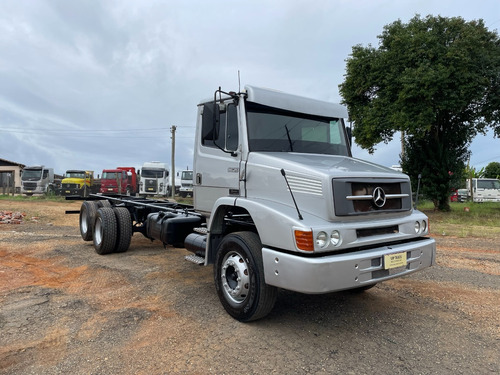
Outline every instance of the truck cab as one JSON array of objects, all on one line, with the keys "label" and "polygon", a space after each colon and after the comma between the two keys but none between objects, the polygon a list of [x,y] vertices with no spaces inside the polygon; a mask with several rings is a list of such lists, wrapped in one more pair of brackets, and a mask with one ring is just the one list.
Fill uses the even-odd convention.
[{"label": "truck cab", "polygon": [[78,170],[67,170],[64,178],[61,183],[60,195],[65,196],[73,196],[88,197],[92,193],[96,193],[97,191],[94,178],[94,171]]},{"label": "truck cab", "polygon": [[[347,112],[344,106],[250,86],[240,93],[216,91],[214,97],[199,103],[194,158],[194,207],[208,218],[208,234],[204,264],[214,263],[218,273],[214,276],[223,280],[218,287],[220,297],[227,310],[241,317],[242,311],[234,311],[239,302],[246,300],[247,292],[240,281],[243,268],[237,262],[246,262],[249,251],[260,264],[265,285],[306,293],[326,293],[339,290],[368,288],[379,282],[419,270],[435,263],[435,241],[428,237],[429,224],[426,216],[412,207],[412,193],[408,176],[389,168],[351,157],[349,136],[345,124]],[[232,252],[243,240],[245,248],[257,248]],[[231,233],[239,233],[232,236],[230,246],[227,239]],[[249,233],[242,240],[240,233]],[[228,275],[239,275],[234,280]]]},{"label": "truck cab", "polygon": [[37,166],[33,166],[27,167],[23,169],[21,179],[22,183],[21,192],[23,194],[29,195],[38,194],[49,194],[55,192],[54,179],[54,173],[53,168],[47,168],[41,164]]},{"label": "truck cab", "polygon": [[187,197],[188,195],[192,196],[193,194],[193,171],[191,170],[184,170],[181,172],[181,176],[180,189],[179,193],[181,197]]},{"label": "truck cab", "polygon": [[100,190],[100,194],[108,194],[131,195],[135,195],[137,191],[137,179],[135,169],[134,167],[119,167],[115,169],[106,169],[102,171]]},{"label": "truck cab", "polygon": [[150,162],[145,162],[142,167],[141,172],[141,176],[139,186],[139,196],[153,196],[157,195],[162,196],[170,196],[171,190],[171,185],[169,181],[169,169],[167,164],[157,161]]},{"label": "truck cab", "polygon": [[[467,181],[468,196],[475,202],[500,202],[500,180],[496,179],[488,178],[472,178]],[[472,189],[471,186],[471,180],[472,182]]]}]

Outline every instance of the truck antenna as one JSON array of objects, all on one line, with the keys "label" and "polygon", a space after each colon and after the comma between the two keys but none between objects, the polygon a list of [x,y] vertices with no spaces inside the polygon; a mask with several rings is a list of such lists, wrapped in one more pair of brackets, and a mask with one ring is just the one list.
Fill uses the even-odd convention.
[{"label": "truck antenna", "polygon": [[414,204],[414,209],[417,209],[419,194],[421,178],[422,177],[421,174],[418,174],[418,182],[417,187],[416,198]]},{"label": "truck antenna", "polygon": [[303,220],[303,218],[299,210],[298,206],[294,197],[293,193],[286,176],[285,170],[282,167],[281,172],[281,173],[284,178],[289,190],[294,204],[297,211],[299,220]]}]

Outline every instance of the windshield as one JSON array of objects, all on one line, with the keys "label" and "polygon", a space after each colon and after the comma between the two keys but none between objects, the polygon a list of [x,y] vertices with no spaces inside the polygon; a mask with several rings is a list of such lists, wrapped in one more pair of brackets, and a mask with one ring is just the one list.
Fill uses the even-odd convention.
[{"label": "windshield", "polygon": [[103,172],[102,177],[102,179],[109,179],[116,180],[117,178],[120,179],[122,173],[120,172]]},{"label": "windshield", "polygon": [[24,169],[22,175],[22,180],[27,181],[40,180],[42,172],[41,169],[32,170],[26,169]]},{"label": "windshield", "polygon": [[160,169],[149,169],[143,168],[142,170],[142,174],[141,176],[145,178],[163,178],[164,170]]},{"label": "windshield", "polygon": [[251,151],[285,152],[308,153],[350,156],[346,142],[342,119],[316,116],[287,111],[247,102],[247,115],[249,146]]},{"label": "windshield", "polygon": [[67,172],[66,175],[67,178],[79,178],[84,179],[85,177],[85,173],[83,172]]},{"label": "windshield", "polygon": [[181,179],[186,180],[192,180],[193,178],[193,172],[191,171],[183,171],[181,177]]},{"label": "windshield", "polygon": [[477,183],[477,188],[484,189],[500,189],[500,181],[498,180],[478,180]]}]

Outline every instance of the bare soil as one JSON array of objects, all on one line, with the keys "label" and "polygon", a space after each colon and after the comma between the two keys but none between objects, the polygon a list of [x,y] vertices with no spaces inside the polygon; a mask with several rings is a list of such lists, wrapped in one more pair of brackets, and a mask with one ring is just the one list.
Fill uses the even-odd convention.
[{"label": "bare soil", "polygon": [[65,210],[79,210],[80,202],[22,201],[0,201],[0,210],[20,211],[26,213],[22,224],[0,224],[0,374],[229,374],[234,373],[277,374],[500,374],[500,238],[459,238],[436,236],[438,247],[437,265],[419,273],[382,283],[363,293],[342,292],[325,295],[310,295],[281,291],[274,309],[267,318],[243,325],[227,315],[218,300],[213,283],[212,267],[199,267],[184,260],[185,249],[166,248],[135,233],[129,252],[102,256],[96,254],[91,243],[82,241],[78,228],[78,215],[64,215]]}]

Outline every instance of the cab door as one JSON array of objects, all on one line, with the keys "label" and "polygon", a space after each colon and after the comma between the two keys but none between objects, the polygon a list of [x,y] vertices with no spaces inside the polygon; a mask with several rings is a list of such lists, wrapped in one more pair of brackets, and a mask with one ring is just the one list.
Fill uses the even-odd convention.
[{"label": "cab door", "polygon": [[[209,212],[218,198],[226,196],[240,196],[240,180],[239,175],[241,154],[238,150],[239,146],[238,121],[238,107],[232,100],[222,104],[206,103],[200,108],[198,121],[202,123],[197,139],[194,166],[194,203],[197,210]],[[214,110],[218,112],[214,114]]]}]

